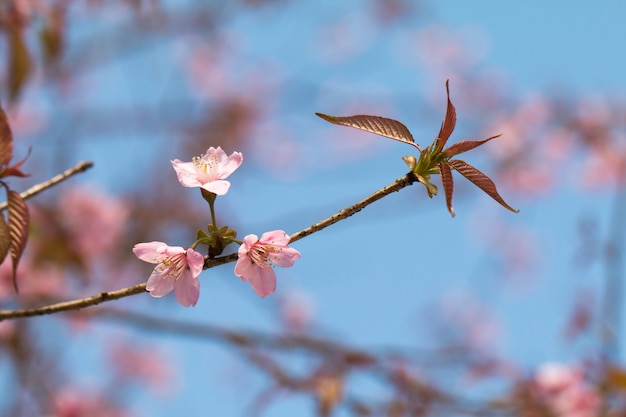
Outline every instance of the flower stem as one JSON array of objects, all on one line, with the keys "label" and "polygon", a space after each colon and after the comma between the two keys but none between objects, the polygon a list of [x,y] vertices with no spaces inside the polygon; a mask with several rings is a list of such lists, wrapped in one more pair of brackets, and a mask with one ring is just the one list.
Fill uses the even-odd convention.
[{"label": "flower stem", "polygon": [[210,209],[212,224],[216,229],[217,227],[216,216],[215,217],[214,203],[216,199],[217,195],[216,194],[201,188],[201,193],[203,197],[208,203],[210,207]]}]

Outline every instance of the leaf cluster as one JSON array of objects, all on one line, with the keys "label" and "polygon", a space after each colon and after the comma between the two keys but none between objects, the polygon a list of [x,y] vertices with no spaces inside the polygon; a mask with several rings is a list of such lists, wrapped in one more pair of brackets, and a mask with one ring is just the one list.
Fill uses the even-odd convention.
[{"label": "leaf cluster", "polygon": [[13,139],[11,130],[5,113],[0,105],[0,185],[5,188],[7,195],[7,209],[8,214],[6,220],[4,215],[0,215],[0,264],[4,261],[8,253],[10,253],[13,265],[12,269],[13,273],[13,283],[16,293],[18,289],[17,284],[16,273],[19,261],[25,248],[28,236],[29,224],[30,217],[28,208],[24,200],[19,193],[9,188],[3,178],[11,176],[23,177],[28,175],[21,171],[20,167],[24,162],[26,158],[11,166],[10,165],[13,155]]},{"label": "leaf cluster", "polygon": [[436,186],[431,183],[431,175],[436,174],[440,175],[446,198],[446,204],[449,212],[454,217],[455,213],[452,203],[454,184],[451,170],[455,170],[504,207],[516,213],[520,212],[507,204],[498,192],[495,183],[486,175],[465,161],[458,159],[451,159],[455,156],[473,149],[501,135],[497,135],[481,140],[465,140],[444,148],[456,125],[456,110],[450,99],[449,88],[449,81],[446,81],[447,101],[446,113],[439,132],[432,144],[423,149],[417,144],[408,128],[403,124],[396,120],[378,116],[366,115],[358,115],[341,117],[315,113],[320,117],[331,123],[355,128],[379,135],[414,146],[420,153],[418,158],[411,156],[402,157],[420,183],[425,186],[429,197],[437,194],[438,190]]}]

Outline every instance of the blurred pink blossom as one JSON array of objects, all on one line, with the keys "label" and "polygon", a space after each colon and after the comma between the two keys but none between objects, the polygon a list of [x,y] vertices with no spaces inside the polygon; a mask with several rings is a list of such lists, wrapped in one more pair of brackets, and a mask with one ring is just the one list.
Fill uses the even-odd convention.
[{"label": "blurred pink blossom", "polygon": [[115,405],[111,400],[99,395],[79,391],[75,389],[67,388],[53,394],[52,409],[45,417],[80,417],[84,416],[95,417],[128,417],[130,414]]},{"label": "blurred pink blossom", "polygon": [[211,192],[218,195],[223,195],[227,193],[230,186],[230,182],[224,180],[240,166],[243,160],[242,154],[238,152],[234,152],[229,156],[219,147],[216,148],[210,147],[204,155],[192,158],[192,162],[183,162],[177,159],[171,161],[173,167],[176,172],[180,184],[186,187],[200,187],[207,191]]},{"label": "blurred pink blossom", "polygon": [[315,314],[315,308],[313,300],[308,294],[296,291],[292,291],[283,294],[279,299],[280,314],[283,322],[288,330],[295,331],[304,331],[314,318]]},{"label": "blurred pink blossom", "polygon": [[485,57],[489,49],[488,40],[480,27],[465,27],[453,31],[442,25],[428,25],[419,29],[415,35],[413,52],[421,65],[427,68],[434,74],[444,72],[448,74],[453,73],[461,73],[474,66]]},{"label": "blurred pink blossom", "polygon": [[551,166],[543,164],[538,164],[532,165],[522,164],[520,165],[512,165],[505,168],[503,173],[499,175],[498,179],[502,180],[506,186],[519,192],[523,192],[531,196],[536,196],[547,192],[554,188],[555,184],[555,174],[554,170]]},{"label": "blurred pink blossom", "polygon": [[4,346],[11,339],[16,336],[16,321],[5,320],[0,322],[0,346]]},{"label": "blurred pink blossom", "polygon": [[586,153],[581,172],[585,173],[577,177],[577,183],[584,188],[589,188],[601,186],[605,186],[624,185],[624,178],[626,174],[626,162],[623,151],[613,146],[608,145],[606,146],[599,146],[591,147]]},{"label": "blurred pink blossom", "polygon": [[577,367],[573,367],[558,363],[546,363],[539,368],[535,376],[535,382],[543,394],[548,405],[556,415],[564,417],[595,417],[599,415],[601,404],[601,400],[598,392],[594,389],[584,380],[584,376],[582,370]]},{"label": "blurred pink blossom", "polygon": [[[372,44],[376,38],[377,29],[373,21],[366,21],[370,18],[366,14],[359,10],[355,10],[354,12],[335,20],[328,24],[321,26],[318,30],[317,38],[315,40],[315,56],[321,60],[332,63],[345,62],[366,51]],[[370,30],[365,31],[359,30],[359,26],[365,24]]]},{"label": "blurred pink blossom", "polygon": [[9,119],[14,138],[18,139],[26,135],[31,135],[42,131],[49,123],[47,111],[34,103],[29,103],[28,106],[23,106],[7,109]]},{"label": "blurred pink blossom", "polygon": [[11,2],[16,11],[19,14],[21,19],[28,20],[39,10],[42,9],[43,4],[38,1],[30,0],[14,0]]},{"label": "blurred pink blossom", "polygon": [[63,270],[58,266],[54,265],[48,265],[44,268],[26,268],[21,271],[20,276],[20,293],[19,295],[21,300],[37,301],[59,299],[65,297],[70,293],[67,282],[66,276],[67,272]]},{"label": "blurred pink blossom", "polygon": [[204,260],[202,255],[190,248],[185,249],[177,246],[169,246],[165,243],[156,241],[145,243],[139,243],[134,246],[133,251],[138,258],[146,262],[157,264],[147,282],[146,289],[155,298],[161,297],[174,290],[177,301],[185,307],[195,306],[199,297],[200,284],[197,278],[202,271]]},{"label": "blurred pink blossom", "polygon": [[502,172],[500,176],[508,186],[532,195],[542,194],[554,188],[557,179],[562,177],[563,164],[572,148],[572,141],[573,137],[568,130],[561,127],[556,128],[550,124],[555,116],[556,111],[553,104],[545,96],[535,95],[527,98],[513,110],[500,115],[492,125],[487,128],[487,132],[496,132],[501,133],[502,137],[498,139],[498,146],[485,148],[489,153],[499,160]]},{"label": "blurred pink blossom", "polygon": [[62,190],[59,200],[59,209],[62,213],[61,218],[71,242],[72,247],[78,252],[92,258],[101,258],[103,253],[107,253],[116,247],[122,235],[129,213],[129,208],[123,201],[100,190],[97,186],[82,185]]},{"label": "blurred pink blossom", "polygon": [[558,363],[546,363],[541,366],[536,373],[535,380],[541,389],[550,394],[558,393],[566,389],[570,386],[580,384],[583,380],[583,376],[581,370]]},{"label": "blurred pink blossom", "polygon": [[191,93],[201,99],[208,100],[217,100],[228,95],[228,86],[233,84],[228,72],[223,69],[221,65],[223,61],[223,53],[214,45],[221,45],[222,43],[236,43],[234,40],[225,36],[220,42],[205,43],[199,44],[193,39],[186,39],[186,47],[189,51],[184,67],[188,75],[187,80]]},{"label": "blurred pink blossom", "polygon": [[445,295],[440,308],[441,325],[440,329],[444,332],[443,336],[449,338],[451,343],[462,346],[472,351],[491,353],[495,348],[501,332],[501,328],[492,311],[479,300],[469,293],[456,291],[452,291]]},{"label": "blurred pink blossom", "polygon": [[272,266],[291,267],[294,263],[296,258],[300,258],[300,253],[296,250],[287,246],[291,237],[281,230],[272,231],[264,233],[260,240],[256,235],[252,234],[245,236],[243,242],[238,251],[239,258],[234,270],[235,275],[239,277],[244,281],[249,281],[257,295],[264,297],[271,294],[275,291],[276,283],[276,277]]},{"label": "blurred pink blossom", "polygon": [[[108,351],[112,370],[120,382],[131,381],[151,385],[153,388],[163,392],[172,393],[171,384],[173,378],[173,369],[166,365],[171,363],[171,359],[164,357],[164,354],[153,348],[148,349],[143,346],[138,346],[136,342],[132,341],[123,341],[116,340],[108,346]],[[145,353],[149,350],[150,354]]]},{"label": "blurred pink blossom", "polygon": [[499,214],[486,214],[484,209],[479,208],[472,213],[472,217],[468,230],[468,235],[478,244],[486,244],[486,250],[492,263],[495,261],[498,268],[497,273],[501,280],[508,288],[518,293],[522,290],[528,290],[536,283],[537,271],[541,270],[546,251],[545,243],[534,228],[508,223],[504,217]]},{"label": "blurred pink blossom", "polygon": [[[26,255],[18,267],[17,276],[20,290],[19,295],[20,301],[30,303],[54,300],[67,296],[69,292],[68,289],[65,272],[55,265],[46,265],[45,269],[34,267],[30,261],[29,253],[27,250]],[[12,270],[11,263],[5,261],[0,267],[0,300],[7,299],[15,299],[17,296],[12,286]]]},{"label": "blurred pink blossom", "polygon": [[485,131],[499,133],[503,135],[498,140],[498,146],[487,147],[488,152],[500,159],[507,158],[524,150],[532,139],[533,143],[536,140],[538,131],[543,129],[545,123],[550,115],[550,107],[546,99],[539,97],[534,97],[522,103],[512,111],[507,112],[502,115],[490,126]]}]

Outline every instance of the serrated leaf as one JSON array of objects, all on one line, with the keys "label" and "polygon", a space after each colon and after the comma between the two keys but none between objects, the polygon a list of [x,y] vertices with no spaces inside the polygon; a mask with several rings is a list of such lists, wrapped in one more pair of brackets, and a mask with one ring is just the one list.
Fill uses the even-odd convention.
[{"label": "serrated leaf", "polygon": [[25,248],[28,237],[29,225],[29,211],[27,206],[20,194],[12,190],[7,190],[8,214],[8,222],[10,237],[10,251],[13,264],[13,281],[14,287],[17,293],[17,286],[16,273],[19,262]]},{"label": "serrated leaf", "polygon": [[450,146],[441,153],[445,158],[449,158],[462,153],[466,152],[475,148],[491,140],[501,136],[501,134],[500,134],[481,140],[471,140],[461,141]]},{"label": "serrated leaf", "polygon": [[450,167],[447,162],[440,162],[438,166],[440,173],[441,179],[445,194],[447,207],[452,217],[455,217],[455,213],[452,204],[453,192],[454,188],[452,175]]},{"label": "serrated leaf", "polygon": [[4,261],[9,250],[10,246],[10,235],[9,228],[4,217],[5,216],[0,215],[0,265]]},{"label": "serrated leaf", "polygon": [[332,116],[320,113],[314,113],[319,117],[331,123],[339,125],[346,126],[362,130],[382,136],[405,143],[415,147],[419,150],[419,146],[415,143],[412,135],[406,126],[400,122],[396,120],[378,116],[368,115],[358,115],[342,117],[338,116]]},{"label": "serrated leaf", "polygon": [[451,165],[450,166],[491,197],[504,207],[513,212],[517,213],[520,211],[514,209],[506,203],[497,191],[495,183],[486,175],[474,167],[461,160],[451,160],[447,162]]},{"label": "serrated leaf", "polygon": [[0,175],[9,162],[11,161],[13,153],[13,140],[11,131],[6,114],[0,105]]},{"label": "serrated leaf", "polygon": [[13,29],[9,31],[9,69],[8,74],[9,98],[12,102],[18,97],[31,71],[31,60],[22,32]]},{"label": "serrated leaf", "polygon": [[441,151],[445,145],[451,134],[454,130],[456,122],[456,113],[455,108],[452,103],[450,99],[449,86],[449,80],[446,81],[447,101],[447,107],[445,117],[437,137],[437,144],[436,151]]}]

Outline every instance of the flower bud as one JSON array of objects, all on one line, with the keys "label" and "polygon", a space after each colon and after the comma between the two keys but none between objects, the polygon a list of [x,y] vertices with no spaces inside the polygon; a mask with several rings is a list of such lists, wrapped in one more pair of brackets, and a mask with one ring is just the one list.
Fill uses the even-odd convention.
[{"label": "flower bud", "polygon": [[403,160],[407,165],[410,169],[412,171],[414,171],[414,169],[417,163],[417,161],[415,157],[411,155],[407,156],[402,157]]}]

